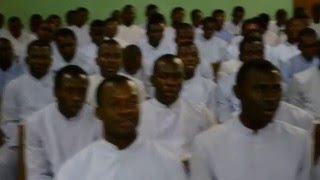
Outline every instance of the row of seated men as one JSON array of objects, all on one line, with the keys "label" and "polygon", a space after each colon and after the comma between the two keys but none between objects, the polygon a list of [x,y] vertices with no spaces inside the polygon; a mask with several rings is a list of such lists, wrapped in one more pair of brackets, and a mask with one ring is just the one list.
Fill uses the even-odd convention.
[{"label": "row of seated men", "polygon": [[[92,22],[87,34],[91,42],[81,45],[84,36],[79,29],[63,28],[54,30],[48,22],[41,23],[37,31],[38,39],[28,44],[25,53],[22,47],[20,54],[11,39],[5,36],[0,39],[1,105],[1,126],[5,141],[1,148],[0,157],[0,175],[6,179],[17,179],[17,125],[24,124],[26,131],[26,167],[28,179],[118,179],[183,179],[190,178],[195,180],[244,179],[318,180],[320,171],[317,153],[313,154],[313,149],[318,152],[319,146],[317,141],[312,148],[311,141],[314,133],[313,122],[318,119],[320,110],[318,64],[319,45],[317,33],[300,18],[292,18],[286,22],[282,43],[275,46],[267,43],[261,18],[247,19],[242,24],[242,33],[228,42],[215,36],[219,23],[218,18],[208,17],[203,20],[202,31],[198,34],[192,25],[180,22],[174,26],[165,28],[163,15],[155,13],[150,16],[146,25],[146,32],[137,39],[138,26],[133,25],[134,11],[133,6],[126,6],[122,12],[122,26],[115,19],[109,19],[105,22],[98,20]],[[76,12],[79,18],[88,11],[79,8]],[[123,25],[127,27],[127,32],[120,36]],[[13,17],[9,23],[20,21]],[[171,37],[167,35],[171,28]],[[228,59],[228,53],[234,56]]]}]

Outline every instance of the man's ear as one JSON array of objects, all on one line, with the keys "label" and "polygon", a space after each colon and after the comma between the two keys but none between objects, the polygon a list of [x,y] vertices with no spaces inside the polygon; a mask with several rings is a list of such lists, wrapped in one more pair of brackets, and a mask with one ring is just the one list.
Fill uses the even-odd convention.
[{"label": "man's ear", "polygon": [[242,95],[242,93],[241,89],[238,85],[234,85],[233,87],[233,91],[235,95],[238,99],[241,99]]}]

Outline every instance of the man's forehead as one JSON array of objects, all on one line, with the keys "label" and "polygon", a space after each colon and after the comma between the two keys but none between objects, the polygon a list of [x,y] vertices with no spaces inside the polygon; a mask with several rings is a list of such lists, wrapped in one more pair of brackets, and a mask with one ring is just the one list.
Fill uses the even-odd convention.
[{"label": "man's forehead", "polygon": [[171,71],[169,72],[176,71],[182,71],[183,65],[183,64],[182,60],[178,58],[174,58],[173,60],[163,60],[157,63],[157,68],[159,72],[167,72]]},{"label": "man's forehead", "polygon": [[113,44],[105,44],[105,43],[100,46],[100,51],[104,51],[102,52],[108,51],[112,51],[110,50],[114,51],[118,51],[121,52],[121,47],[119,45]]},{"label": "man's forehead", "polygon": [[261,83],[265,83],[280,84],[281,82],[281,76],[279,71],[277,70],[265,71],[263,72],[255,70],[251,70],[248,74],[247,72],[247,77],[246,79],[252,83],[257,84]]},{"label": "man's forehead", "polygon": [[68,74],[64,74],[62,77],[62,83],[63,81],[66,85],[71,84],[77,83],[81,82],[81,83],[89,81],[88,80],[88,79],[87,75],[83,74],[74,75]]},{"label": "man's forehead", "polygon": [[137,86],[134,82],[129,80],[129,81],[124,82],[122,83],[118,83],[108,82],[104,84],[103,90],[107,92],[109,92],[105,94],[107,94],[111,96],[109,97],[127,96],[137,95],[138,94],[138,90]]}]

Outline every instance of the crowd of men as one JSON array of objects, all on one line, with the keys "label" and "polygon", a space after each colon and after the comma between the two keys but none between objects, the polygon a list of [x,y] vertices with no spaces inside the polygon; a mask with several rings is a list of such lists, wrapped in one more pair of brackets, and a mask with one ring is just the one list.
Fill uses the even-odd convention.
[{"label": "crowd of men", "polygon": [[[146,22],[140,25],[135,24],[136,8],[130,4],[113,11],[106,20],[94,19],[88,24],[90,13],[88,9],[82,7],[67,12],[64,23],[60,16],[54,15],[45,18],[38,14],[31,15],[28,31],[19,17],[6,17],[0,14],[0,165],[0,180],[17,180],[25,172],[25,179],[30,180],[190,180],[320,180],[320,4],[314,4],[311,17],[307,16],[302,8],[296,8],[291,18],[284,9],[277,10],[273,22],[268,14],[262,13],[252,18],[246,18],[244,7],[234,6],[230,20],[226,22],[226,12],[221,9],[215,9],[210,16],[204,16],[200,9],[190,11],[191,24],[186,23],[186,11],[181,7],[174,7],[168,21],[155,4],[149,4],[145,10]],[[25,131],[24,136],[19,136],[21,129]],[[20,150],[25,156],[20,156]]]}]

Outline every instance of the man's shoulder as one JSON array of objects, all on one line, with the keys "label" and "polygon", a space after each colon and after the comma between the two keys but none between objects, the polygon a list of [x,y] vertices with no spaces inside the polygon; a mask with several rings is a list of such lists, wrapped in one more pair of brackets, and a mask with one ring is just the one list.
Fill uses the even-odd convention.
[{"label": "man's shoulder", "polygon": [[302,85],[302,84],[306,83],[314,76],[316,76],[316,72],[320,71],[319,70],[317,66],[313,67],[312,67],[301,72],[297,73],[293,76],[293,79],[297,81],[298,83]]}]

